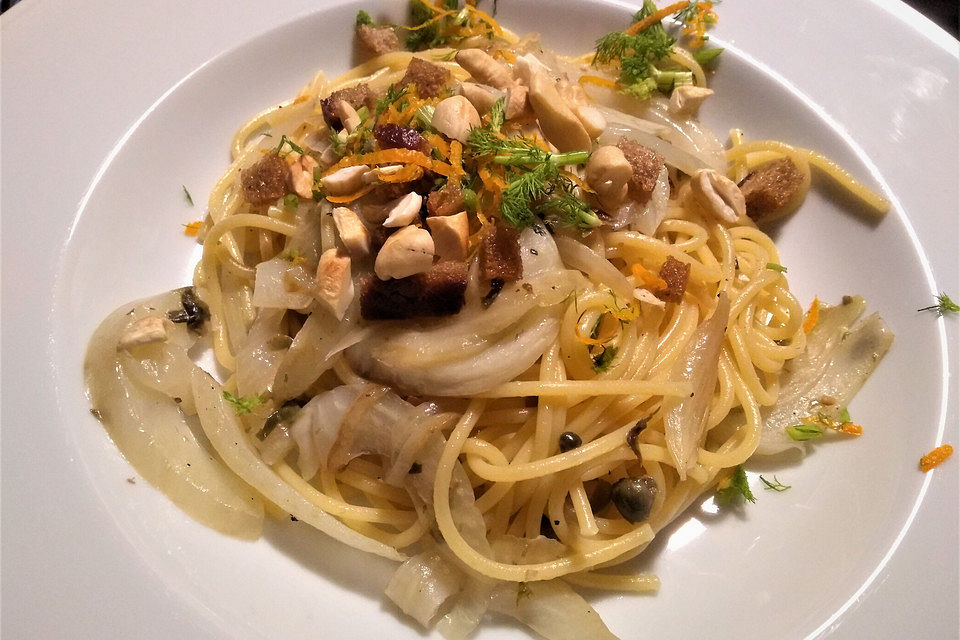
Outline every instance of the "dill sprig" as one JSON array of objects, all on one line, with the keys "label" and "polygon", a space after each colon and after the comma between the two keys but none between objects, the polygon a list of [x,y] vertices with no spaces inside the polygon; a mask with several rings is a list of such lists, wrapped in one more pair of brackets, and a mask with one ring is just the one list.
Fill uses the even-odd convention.
[{"label": "dill sprig", "polygon": [[497,99],[491,108],[489,129],[494,132],[500,132],[505,120],[505,99],[501,97],[502,98]]},{"label": "dill sprig", "polygon": [[745,499],[751,502],[755,502],[755,497],[750,489],[747,476],[742,465],[738,465],[735,470],[727,485],[717,491],[717,498],[719,503],[723,505],[730,505],[735,504]]},{"label": "dill sprig", "polygon": [[[678,85],[692,83],[692,73],[685,70],[662,70],[655,64],[668,57],[675,41],[658,22],[636,34],[630,34],[623,31],[608,33],[597,40],[593,65],[610,64],[619,65],[619,76],[620,92],[646,100],[655,90],[668,91]],[[638,22],[656,12],[656,7],[651,1],[647,0],[633,18],[633,22]]]},{"label": "dill sprig", "polygon": [[786,485],[780,482],[778,478],[774,476],[773,482],[769,481],[760,474],[759,478],[764,485],[766,490],[772,490],[778,492],[782,492],[787,490],[791,488],[791,485]]},{"label": "dill sprig", "polygon": [[955,313],[960,312],[960,305],[956,304],[946,293],[942,292],[936,296],[936,304],[918,309],[918,312],[927,311],[936,311],[938,316],[942,316],[948,313]]},{"label": "dill sprig", "polygon": [[386,94],[376,102],[375,116],[378,117],[384,112],[393,104],[399,101],[406,96],[408,89],[407,87],[399,87],[392,83],[388,88]]}]

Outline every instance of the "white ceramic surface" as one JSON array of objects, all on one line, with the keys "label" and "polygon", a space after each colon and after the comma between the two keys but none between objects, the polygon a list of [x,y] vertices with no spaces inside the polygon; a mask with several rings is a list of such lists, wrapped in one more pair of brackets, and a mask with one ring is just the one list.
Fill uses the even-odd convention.
[{"label": "white ceramic surface", "polygon": [[[178,225],[201,216],[203,195],[227,162],[227,142],[235,127],[251,113],[293,94],[317,68],[339,71],[349,63],[349,24],[358,6],[308,2],[204,3],[53,2],[26,0],[3,17],[2,245],[3,269],[2,539],[4,630],[11,637],[293,637],[354,638],[419,637],[381,596],[391,565],[346,549],[294,523],[270,524],[263,540],[247,544],[223,538],[190,521],[133,473],[89,414],[82,395],[80,364],[86,339],[104,314],[126,301],[188,282],[197,250]],[[748,466],[753,473],[776,474],[794,489],[781,494],[763,491],[751,473],[758,500],[740,515],[717,513],[709,500],[682,517],[638,566],[655,569],[665,583],[658,597],[590,595],[601,615],[621,637],[830,638],[957,637],[957,459],[925,477],[916,470],[917,457],[942,439],[957,445],[957,321],[916,314],[936,290],[958,291],[957,44],[900,4],[855,1],[837,8],[826,0],[762,10],[747,1],[727,0],[715,35],[728,46],[705,119],[719,132],[741,125],[750,137],[776,137],[822,150],[874,185],[882,185],[898,205],[879,225],[863,221],[830,190],[817,190],[776,235],[792,286],[802,299],[862,293],[898,335],[893,349],[850,409],[868,431],[862,439],[819,447],[801,464]],[[540,30],[548,44],[569,52],[586,49],[597,35],[623,24],[629,12],[612,4],[501,0],[499,18],[514,30]],[[499,620],[483,628],[479,638],[526,637],[518,629]],[[199,207],[186,206],[179,185],[189,187]]]}]

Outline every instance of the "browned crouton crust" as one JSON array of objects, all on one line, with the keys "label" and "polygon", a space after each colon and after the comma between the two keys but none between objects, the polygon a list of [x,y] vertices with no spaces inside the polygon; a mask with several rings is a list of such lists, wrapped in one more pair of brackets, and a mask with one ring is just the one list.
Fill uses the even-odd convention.
[{"label": "browned crouton crust", "polygon": [[356,26],[356,34],[358,42],[364,50],[373,56],[377,56],[400,49],[400,42],[396,33],[391,26],[375,27],[365,24],[361,24]]},{"label": "browned crouton crust", "polygon": [[340,100],[344,100],[356,110],[365,105],[369,108],[373,108],[372,104],[374,100],[369,87],[367,84],[362,83],[355,86],[339,90],[332,93],[328,97],[321,100],[321,107],[324,120],[329,126],[336,127],[342,127],[342,122],[336,112],[336,105]]},{"label": "browned crouton crust", "polygon": [[464,201],[461,187],[457,180],[448,180],[446,184],[440,189],[432,191],[429,195],[427,201],[428,214],[432,216],[442,216],[453,215],[463,211]]},{"label": "browned crouton crust", "polygon": [[372,275],[365,276],[360,285],[361,316],[368,320],[383,320],[446,316],[458,313],[464,304],[467,279],[467,266],[465,262],[446,261],[434,265],[429,271],[404,278],[382,281]]},{"label": "browned crouton crust", "polygon": [[275,201],[287,193],[287,181],[289,172],[283,161],[274,153],[268,153],[255,164],[241,172],[241,185],[243,194],[246,201],[253,204],[265,204]]},{"label": "browned crouton crust", "polygon": [[627,161],[632,165],[633,175],[629,183],[629,193],[632,198],[642,203],[649,199],[655,186],[659,175],[664,165],[664,159],[660,154],[625,137],[621,137],[617,146],[623,153]]},{"label": "browned crouton crust", "polygon": [[485,280],[491,280],[498,279],[504,282],[516,281],[522,277],[522,262],[520,254],[519,235],[516,229],[498,221],[484,236],[480,243],[479,254],[478,258],[481,277]]},{"label": "browned crouton crust", "polygon": [[417,57],[412,57],[404,76],[400,82],[400,86],[415,85],[418,95],[423,98],[438,96],[442,88],[450,82],[452,78],[451,74],[447,69]]},{"label": "browned crouton crust", "polygon": [[655,295],[662,300],[669,302],[681,302],[685,293],[691,265],[677,260],[670,255],[662,266],[659,272],[658,276],[666,282],[668,288],[655,292]]},{"label": "browned crouton crust", "polygon": [[794,163],[788,158],[781,158],[760,165],[745,178],[739,185],[746,203],[747,215],[756,222],[768,219],[791,200],[804,181],[804,176]]}]

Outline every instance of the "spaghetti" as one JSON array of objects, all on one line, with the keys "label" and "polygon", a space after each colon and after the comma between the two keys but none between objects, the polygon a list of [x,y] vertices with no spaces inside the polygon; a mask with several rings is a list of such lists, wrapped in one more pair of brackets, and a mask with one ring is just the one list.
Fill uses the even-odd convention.
[{"label": "spaghetti", "polygon": [[[528,621],[523,602],[583,603],[555,614],[585,633],[610,633],[568,585],[641,593],[658,588],[655,576],[606,571],[638,555],[662,528],[754,454],[770,428],[769,414],[788,394],[788,371],[816,340],[831,340],[857,317],[846,320],[807,332],[804,307],[791,291],[775,244],[743,211],[728,221],[714,204],[727,174],[739,183],[768,162],[788,159],[800,178],[790,200],[799,204],[810,184],[810,166],[823,171],[880,214],[888,204],[819,153],[773,141],[748,142],[735,130],[729,150],[690,116],[678,116],[664,97],[643,101],[619,95],[615,70],[540,50],[536,38],[518,38],[470,4],[462,15],[429,4],[436,24],[454,24],[461,46],[477,28],[496,55],[489,57],[512,74],[510,87],[491,87],[502,109],[512,92],[530,92],[530,105],[505,126],[496,104],[473,123],[469,139],[452,137],[437,118],[456,87],[482,74],[459,64],[455,48],[437,47],[416,54],[447,78],[447,89],[431,97],[408,78],[413,53],[387,52],[329,81],[320,73],[293,99],[257,115],[239,128],[231,144],[233,161],[212,190],[193,287],[127,306],[108,318],[91,341],[85,365],[91,398],[111,436],[140,472],[198,520],[232,536],[257,537],[264,514],[289,514],[354,547],[404,562],[386,593],[408,613],[453,635],[467,633],[489,606]],[[354,288],[366,295],[373,258],[346,260],[347,233],[340,204],[359,210],[368,235],[386,202],[381,191],[395,186],[440,191],[424,177],[471,191],[458,205],[469,222],[462,307],[448,317],[387,320],[367,317]],[[552,117],[536,100],[536,73],[562,79],[558,93],[584,121],[599,112],[607,121],[587,152],[606,146],[627,157],[631,140],[663,154],[646,201],[625,200],[610,208],[585,158],[568,162],[542,124]],[[533,221],[515,233],[523,274],[510,281],[483,280],[477,256],[505,218],[521,182],[535,195],[522,202]],[[311,193],[292,190],[261,204],[245,195],[244,173],[267,157],[279,159],[290,176],[312,163]],[[339,313],[317,284],[328,256],[347,261],[349,296]],[[325,100],[361,85],[380,100],[341,108],[361,122],[351,132],[330,121]],[[430,149],[382,148],[377,125],[421,132]],[[690,52],[674,47],[664,64],[703,87],[707,76]],[[222,385],[194,365],[187,351],[206,337],[221,369]],[[348,192],[333,194],[330,177],[357,166],[365,168],[364,181]],[[637,22],[628,35],[659,25],[662,11]],[[426,231],[416,216],[403,229]],[[556,632],[536,622],[534,629],[550,638]]]}]

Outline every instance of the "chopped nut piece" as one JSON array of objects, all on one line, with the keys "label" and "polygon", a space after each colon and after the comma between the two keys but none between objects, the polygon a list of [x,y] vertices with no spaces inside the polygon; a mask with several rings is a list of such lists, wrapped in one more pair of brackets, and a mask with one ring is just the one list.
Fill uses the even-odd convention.
[{"label": "chopped nut piece", "polygon": [[397,279],[402,278],[429,270],[433,263],[434,251],[434,243],[429,231],[413,226],[408,226],[401,229],[387,238],[376,257],[374,271],[380,280]]},{"label": "chopped nut piece", "polygon": [[455,60],[462,67],[475,79],[480,83],[500,89],[505,89],[512,85],[513,79],[508,67],[494,58],[489,54],[479,49],[462,49],[456,53]]},{"label": "chopped nut piece", "polygon": [[427,223],[434,241],[435,253],[443,260],[463,260],[466,256],[469,231],[469,224],[466,212],[461,212],[454,215],[444,216],[432,216],[427,219]]},{"label": "chopped nut piece", "polygon": [[546,73],[534,72],[530,78],[528,98],[546,139],[562,152],[590,149],[591,138],[579,119],[561,97],[553,81]]},{"label": "chopped nut piece", "polygon": [[411,192],[392,202],[387,205],[388,213],[386,218],[382,224],[386,227],[403,227],[409,225],[418,219],[423,200],[422,196],[414,192]]},{"label": "chopped nut piece", "polygon": [[601,204],[606,211],[610,212],[614,211],[625,201],[628,194],[629,183],[633,175],[633,168],[619,148],[611,145],[606,145],[598,148],[591,156],[586,166],[585,173],[586,180],[589,186],[594,189]]},{"label": "chopped nut piece", "polygon": [[342,243],[350,254],[356,257],[369,254],[371,247],[370,233],[357,214],[347,207],[338,207],[332,210],[335,225]]},{"label": "chopped nut piece", "polygon": [[332,248],[324,252],[320,258],[316,274],[316,297],[328,304],[331,310],[338,319],[342,319],[354,296],[354,287],[351,275],[351,261],[349,257],[340,253],[338,249]]},{"label": "chopped nut piece", "polygon": [[315,159],[307,155],[303,155],[295,162],[290,167],[290,171],[291,185],[295,193],[300,197],[309,200],[313,198],[313,193],[314,179],[313,172],[319,165]]},{"label": "chopped nut piece", "polygon": [[370,168],[366,165],[357,165],[359,166],[344,167],[321,179],[321,184],[329,195],[336,196],[348,195],[357,191],[364,186],[363,176]]},{"label": "chopped nut piece", "polygon": [[694,116],[701,105],[709,96],[713,95],[713,90],[704,87],[700,87],[692,85],[682,85],[674,88],[670,98],[669,107],[670,113],[675,116],[682,118],[688,118]]},{"label": "chopped nut piece", "polygon": [[431,127],[450,138],[466,143],[471,128],[479,127],[481,123],[478,111],[465,96],[453,96],[443,100],[437,104],[431,121]]},{"label": "chopped nut piece", "polygon": [[118,345],[118,350],[129,350],[134,347],[152,343],[165,341],[167,338],[167,325],[171,322],[163,317],[146,317],[135,322],[126,329],[121,335]]},{"label": "chopped nut piece", "polygon": [[719,220],[734,223],[746,213],[746,206],[744,197],[740,190],[732,180],[712,169],[698,169],[690,180],[691,194],[704,210]]}]

